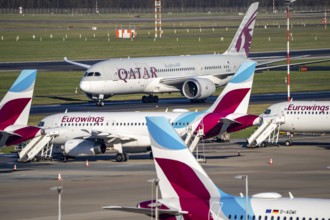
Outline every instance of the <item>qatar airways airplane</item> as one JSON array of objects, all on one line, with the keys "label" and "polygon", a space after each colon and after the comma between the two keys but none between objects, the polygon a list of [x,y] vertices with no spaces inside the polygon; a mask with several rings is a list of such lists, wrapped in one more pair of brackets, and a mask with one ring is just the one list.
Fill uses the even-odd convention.
[{"label": "qatar airways airplane", "polygon": [[330,199],[304,198],[294,198],[293,196],[286,198],[277,193],[272,192],[261,193],[248,197],[236,196],[228,194],[216,186],[173,128],[168,122],[167,118],[157,117],[147,117],[147,124],[150,137],[157,177],[156,181],[161,193],[161,199],[151,200],[138,203],[136,207],[114,206],[105,206],[103,209],[129,212],[148,215],[157,219],[166,219],[213,220],[241,220],[245,219],[258,220],[329,220],[330,216]]},{"label": "qatar airways airplane", "polygon": [[27,125],[31,106],[37,72],[36,70],[23,70],[18,77],[9,90],[3,98],[0,104],[0,147],[14,145],[16,145],[40,135],[41,135],[42,131],[39,127],[29,126]]},{"label": "qatar airways airplane", "polygon": [[284,143],[288,146],[292,144],[291,136],[295,133],[330,133],[330,101],[292,101],[290,102],[283,102],[272,105],[266,109],[266,111],[260,116],[266,120],[280,117],[282,118],[282,122],[280,126],[280,130],[291,134],[287,136],[290,138]]},{"label": "qatar airways airplane", "polygon": [[254,62],[247,62],[242,64],[238,70],[211,107],[204,111],[198,112],[110,112],[69,112],[52,115],[43,119],[39,124],[48,134],[57,134],[51,142],[56,145],[61,145],[65,155],[75,157],[92,155],[104,153],[107,147],[113,148],[117,150],[116,160],[121,162],[128,159],[126,153],[130,153],[147,152],[151,150],[149,138],[145,120],[145,116],[162,116],[168,119],[181,135],[187,134],[188,129],[194,133],[202,130],[204,138],[210,138],[224,133],[237,131],[260,123],[260,117],[247,114],[256,63]]},{"label": "qatar airways airplane", "polygon": [[249,54],[257,14],[258,2],[252,4],[247,11],[229,47],[225,53],[221,54],[190,55],[186,56],[172,56],[150,57],[119,59],[111,59],[97,63],[92,66],[68,60],[69,59],[63,58],[67,62],[87,69],[80,82],[80,89],[85,92],[88,98],[98,101],[98,105],[103,106],[104,104],[103,100],[115,95],[123,94],[142,93],[149,95],[142,98],[143,103],[149,102],[158,102],[159,97],[152,95],[158,93],[181,92],[187,98],[193,102],[204,100],[215,93],[216,87],[225,85],[244,62],[251,61],[247,58]]}]

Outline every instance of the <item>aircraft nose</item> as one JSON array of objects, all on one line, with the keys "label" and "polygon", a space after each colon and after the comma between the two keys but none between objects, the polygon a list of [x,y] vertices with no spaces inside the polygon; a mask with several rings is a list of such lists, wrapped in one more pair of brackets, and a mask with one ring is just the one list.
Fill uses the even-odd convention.
[{"label": "aircraft nose", "polygon": [[80,82],[80,89],[84,92],[90,92],[90,82],[82,80]]}]

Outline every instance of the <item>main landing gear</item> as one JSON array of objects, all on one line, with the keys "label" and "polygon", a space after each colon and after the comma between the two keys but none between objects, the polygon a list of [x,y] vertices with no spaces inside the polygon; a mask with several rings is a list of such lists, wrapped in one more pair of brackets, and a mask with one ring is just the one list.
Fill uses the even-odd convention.
[{"label": "main landing gear", "polygon": [[149,96],[143,96],[142,98],[142,102],[145,103],[158,103],[159,99],[159,98],[158,96],[154,96],[150,94]]},{"label": "main landing gear", "polygon": [[102,100],[98,100],[98,103],[97,101],[96,106],[103,107],[104,106],[104,102]]},{"label": "main landing gear", "polygon": [[127,153],[117,153],[115,157],[116,161],[119,162],[126,162],[128,159],[128,157]]},{"label": "main landing gear", "polygon": [[288,132],[287,134],[288,140],[285,141],[285,145],[288,146],[292,146],[293,142],[292,140],[293,134],[293,133]]}]

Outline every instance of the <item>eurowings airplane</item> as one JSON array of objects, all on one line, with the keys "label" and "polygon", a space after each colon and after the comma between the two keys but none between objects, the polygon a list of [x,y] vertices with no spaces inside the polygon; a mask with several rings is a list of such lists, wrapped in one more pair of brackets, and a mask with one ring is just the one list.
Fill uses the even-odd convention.
[{"label": "eurowings airplane", "polygon": [[103,100],[114,95],[125,94],[140,93],[149,94],[149,96],[142,96],[143,103],[149,102],[158,102],[159,98],[152,95],[158,93],[181,92],[187,98],[193,101],[200,101],[205,99],[214,94],[217,86],[225,85],[244,62],[251,61],[247,58],[249,54],[257,14],[258,2],[251,4],[245,15],[227,51],[223,54],[192,55],[190,56],[171,56],[149,57],[122,59],[112,59],[100,62],[91,66],[81,63],[71,61],[64,58],[65,61],[82,67],[87,69],[80,82],[80,88],[90,99],[98,101],[98,105],[104,106]]},{"label": "eurowings airplane", "polygon": [[187,134],[188,127],[194,132],[202,130],[204,134],[204,138],[208,138],[216,136],[226,132],[234,132],[260,123],[260,116],[246,114],[247,112],[253,81],[254,72],[256,64],[255,62],[248,62],[241,65],[237,72],[210,108],[204,111],[198,112],[88,112],[69,112],[52,115],[43,119],[39,124],[47,133],[56,134],[52,144],[58,145],[62,145],[65,155],[76,157],[92,155],[104,153],[107,146],[115,149],[119,152],[116,156],[116,161],[125,161],[128,159],[126,153],[147,152],[151,150],[149,138],[145,120],[145,116],[162,116],[167,118],[178,131],[183,135]]},{"label": "eurowings airplane", "polygon": [[147,117],[147,124],[150,136],[152,149],[159,187],[162,197],[161,199],[141,202],[134,207],[112,206],[105,206],[103,209],[122,211],[148,215],[154,217],[158,215],[159,219],[178,219],[201,220],[217,219],[226,220],[251,219],[254,220],[261,219],[268,220],[288,219],[293,220],[328,220],[330,216],[330,199],[296,198],[285,198],[277,193],[260,193],[248,198],[247,204],[245,197],[231,195],[226,193],[221,189],[217,187],[191,153],[166,118],[158,117]]},{"label": "eurowings airplane", "polygon": [[[330,101],[292,101],[290,102],[283,102],[272,105],[266,109],[266,111],[261,115],[265,120],[273,118],[281,117],[283,119],[279,130],[287,132],[291,134],[298,133],[330,133]],[[291,135],[289,135],[289,139],[286,141],[286,145],[292,145]]]},{"label": "eurowings airplane", "polygon": [[25,141],[33,138],[41,134],[42,132],[40,128],[32,126],[27,126],[31,106],[37,72],[36,70],[23,70],[9,90],[3,98],[0,104],[0,147],[20,144]]}]

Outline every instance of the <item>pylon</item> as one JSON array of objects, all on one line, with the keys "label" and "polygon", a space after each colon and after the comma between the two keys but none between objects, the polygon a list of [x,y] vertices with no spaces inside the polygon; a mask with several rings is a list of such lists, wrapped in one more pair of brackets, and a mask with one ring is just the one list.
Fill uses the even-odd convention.
[{"label": "pylon", "polygon": [[272,157],[269,161],[269,165],[272,165],[273,163]]},{"label": "pylon", "polygon": [[15,165],[14,163],[13,170],[14,171],[18,170],[17,169],[16,163]]},{"label": "pylon", "polygon": [[89,167],[89,161],[87,159],[85,165],[87,167]]},{"label": "pylon", "polygon": [[62,178],[60,172],[58,175],[58,181],[62,181]]}]

